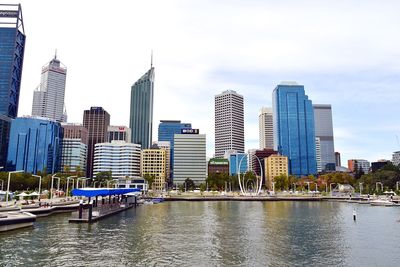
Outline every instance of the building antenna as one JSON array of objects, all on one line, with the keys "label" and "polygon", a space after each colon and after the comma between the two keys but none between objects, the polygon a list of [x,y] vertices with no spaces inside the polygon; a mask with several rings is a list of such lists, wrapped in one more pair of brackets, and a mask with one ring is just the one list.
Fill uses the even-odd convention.
[{"label": "building antenna", "polygon": [[153,50],[151,50],[151,69],[153,66]]},{"label": "building antenna", "polygon": [[55,49],[55,54],[54,59],[57,59],[57,49]]}]

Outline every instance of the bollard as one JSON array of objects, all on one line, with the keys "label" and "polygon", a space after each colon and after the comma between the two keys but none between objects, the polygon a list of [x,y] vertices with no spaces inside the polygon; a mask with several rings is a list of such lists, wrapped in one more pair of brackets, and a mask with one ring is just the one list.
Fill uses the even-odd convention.
[{"label": "bollard", "polygon": [[89,207],[88,220],[89,224],[92,220],[92,218],[93,204],[91,203],[89,203]]},{"label": "bollard", "polygon": [[353,210],[353,220],[356,221],[356,212],[357,211]]},{"label": "bollard", "polygon": [[83,204],[83,200],[80,200],[79,205],[79,214],[78,218],[81,219],[82,219]]}]

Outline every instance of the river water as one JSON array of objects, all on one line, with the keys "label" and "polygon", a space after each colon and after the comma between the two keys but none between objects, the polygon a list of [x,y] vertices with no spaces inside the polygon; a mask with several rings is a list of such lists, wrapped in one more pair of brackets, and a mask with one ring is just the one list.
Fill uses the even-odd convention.
[{"label": "river water", "polygon": [[[90,225],[68,223],[69,214],[60,214],[38,219],[34,227],[0,234],[0,266],[7,266],[400,266],[400,207],[374,207],[349,203],[327,202],[235,202],[166,202],[155,205],[145,205],[123,212]],[[357,221],[353,222],[353,209],[357,211]]]}]

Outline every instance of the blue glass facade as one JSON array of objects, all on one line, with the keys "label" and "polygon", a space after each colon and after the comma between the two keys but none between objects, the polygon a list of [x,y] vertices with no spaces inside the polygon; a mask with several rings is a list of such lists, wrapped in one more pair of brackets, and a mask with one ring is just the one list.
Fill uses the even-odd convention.
[{"label": "blue glass facade", "polygon": [[61,125],[57,122],[49,120],[30,117],[15,118],[11,123],[10,136],[7,160],[7,166],[8,170],[23,170],[26,172],[35,173],[46,170],[47,173],[54,173],[59,170],[61,153],[61,147],[63,132]]},{"label": "blue glass facade", "polygon": [[0,166],[2,167],[6,166],[7,154],[8,145],[9,139],[9,133],[11,124],[11,120],[8,116],[0,115]]},{"label": "blue glass facade", "polygon": [[20,32],[17,28],[0,28],[0,114],[13,118],[17,118],[22,71],[25,41],[25,35]]},{"label": "blue glass facade", "polygon": [[229,174],[232,175],[237,175],[239,170],[240,173],[244,173],[248,171],[248,159],[247,154],[243,153],[234,153],[236,154],[231,154],[229,157]]},{"label": "blue glass facade", "polygon": [[169,141],[170,143],[171,148],[170,159],[170,179],[171,183],[173,182],[173,178],[174,150],[174,135],[177,134],[181,134],[181,130],[184,129],[192,129],[192,127],[191,123],[181,123],[181,121],[179,121],[161,120],[158,129],[158,141]]},{"label": "blue glass facade", "polygon": [[273,92],[274,130],[274,138],[275,148],[280,154],[288,157],[289,163],[289,173],[298,176],[304,176],[317,173],[315,138],[314,115],[312,102],[305,93],[304,86],[295,84],[281,84],[276,87]]}]

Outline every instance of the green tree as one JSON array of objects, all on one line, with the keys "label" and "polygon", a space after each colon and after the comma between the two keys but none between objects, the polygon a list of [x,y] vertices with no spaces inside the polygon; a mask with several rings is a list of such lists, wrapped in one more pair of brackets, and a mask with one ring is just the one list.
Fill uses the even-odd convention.
[{"label": "green tree", "polygon": [[186,178],[184,183],[187,190],[194,190],[195,188],[195,183],[190,178]]}]

